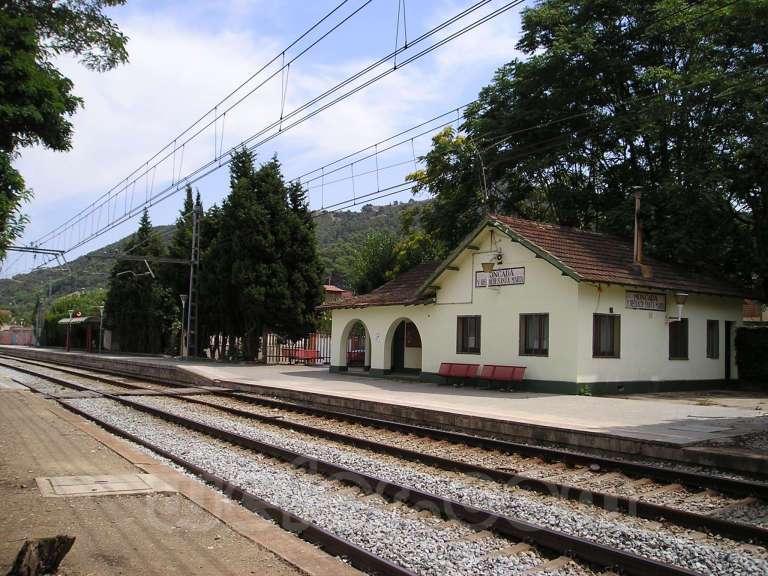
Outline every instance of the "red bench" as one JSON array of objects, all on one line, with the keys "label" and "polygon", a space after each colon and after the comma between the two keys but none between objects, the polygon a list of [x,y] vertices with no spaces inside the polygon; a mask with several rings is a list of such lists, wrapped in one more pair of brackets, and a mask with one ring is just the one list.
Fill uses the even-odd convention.
[{"label": "red bench", "polygon": [[494,382],[503,382],[507,383],[511,382],[522,381],[525,373],[526,367],[522,366],[510,366],[486,364],[481,371],[480,378]]},{"label": "red bench", "polygon": [[289,363],[293,363],[294,361],[299,362],[303,361],[307,365],[314,365],[320,357],[319,351],[312,349],[284,349],[282,352],[283,357],[288,359]]},{"label": "red bench", "polygon": [[438,375],[449,380],[463,380],[476,378],[479,364],[451,363],[441,363],[439,370]]}]

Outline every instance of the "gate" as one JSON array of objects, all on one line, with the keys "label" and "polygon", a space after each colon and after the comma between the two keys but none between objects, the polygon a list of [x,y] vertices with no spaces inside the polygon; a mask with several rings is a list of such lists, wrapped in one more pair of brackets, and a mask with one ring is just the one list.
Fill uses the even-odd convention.
[{"label": "gate", "polygon": [[347,357],[346,359],[348,367],[364,367],[366,356],[366,333],[364,327],[360,324],[351,331],[347,341]]},{"label": "gate", "polygon": [[329,333],[312,333],[300,339],[294,340],[286,339],[275,333],[268,333],[265,350],[267,364],[284,364],[325,365],[330,364],[331,337]]}]

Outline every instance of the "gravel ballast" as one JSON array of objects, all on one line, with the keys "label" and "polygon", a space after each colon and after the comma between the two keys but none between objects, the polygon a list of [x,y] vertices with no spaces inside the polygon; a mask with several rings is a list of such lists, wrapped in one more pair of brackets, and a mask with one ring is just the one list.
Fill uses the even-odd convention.
[{"label": "gravel ballast", "polygon": [[[586,514],[569,503],[484,481],[471,481],[465,476],[411,465],[325,441],[304,438],[293,432],[254,426],[245,421],[204,407],[191,405],[179,399],[155,398],[141,398],[142,403],[189,417],[213,426],[337,464],[444,497],[572,534],[666,563],[678,565],[707,574],[768,574],[768,563],[738,549],[738,544],[712,545],[700,542],[702,535],[678,529],[675,533],[660,529],[660,524],[627,517],[625,521],[610,518],[608,514],[596,509],[593,514]],[[118,408],[121,413],[133,412],[110,402],[111,410]],[[88,407],[95,401],[83,401]]]},{"label": "gravel ballast", "polygon": [[[432,516],[423,517],[407,507],[390,505],[378,495],[361,498],[356,492],[323,477],[307,473],[258,454],[252,454],[136,411],[108,399],[68,400],[72,405],[199,465],[261,498],[391,561],[424,575],[461,574],[522,574],[547,561],[532,549],[512,555],[489,556],[511,544],[508,540],[490,536],[474,540],[468,538],[476,532],[466,525],[442,521]],[[566,567],[546,573],[563,576],[592,575],[593,571],[570,562]]]}]

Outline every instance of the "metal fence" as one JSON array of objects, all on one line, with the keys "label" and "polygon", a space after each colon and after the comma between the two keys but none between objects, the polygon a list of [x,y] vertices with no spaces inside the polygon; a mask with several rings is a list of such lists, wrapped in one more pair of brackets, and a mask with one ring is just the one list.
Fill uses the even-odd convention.
[{"label": "metal fence", "polygon": [[303,338],[296,340],[290,340],[273,333],[268,333],[265,350],[267,364],[292,364],[317,365],[330,364],[331,356],[331,337],[329,333],[312,333]]}]

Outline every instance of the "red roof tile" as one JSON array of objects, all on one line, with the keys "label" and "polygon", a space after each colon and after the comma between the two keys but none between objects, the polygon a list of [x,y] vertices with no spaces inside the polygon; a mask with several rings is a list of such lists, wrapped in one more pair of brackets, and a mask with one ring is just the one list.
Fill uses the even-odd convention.
[{"label": "red roof tile", "polygon": [[440,262],[430,262],[415,266],[401,275],[367,294],[347,298],[320,306],[319,309],[350,308],[358,308],[372,306],[407,305],[420,303],[424,300],[418,294],[418,289],[437,268]]},{"label": "red roof tile", "polygon": [[644,270],[634,264],[633,244],[606,234],[504,216],[492,216],[491,218],[542,251],[548,254],[576,275],[579,280],[602,283],[685,291],[699,293],[743,297],[744,290],[714,278],[688,272],[675,265],[644,256],[643,260]]}]

